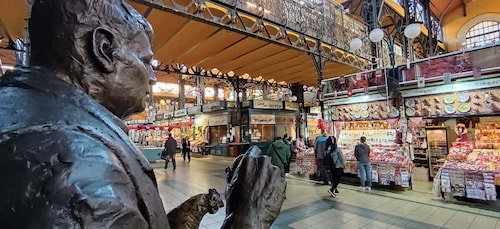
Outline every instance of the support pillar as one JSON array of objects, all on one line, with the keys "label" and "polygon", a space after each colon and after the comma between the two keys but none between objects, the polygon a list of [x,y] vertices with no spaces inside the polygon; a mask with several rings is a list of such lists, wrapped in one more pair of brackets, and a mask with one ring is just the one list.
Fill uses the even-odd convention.
[{"label": "support pillar", "polygon": [[427,41],[425,49],[424,54],[427,57],[433,56],[434,50],[434,34],[431,18],[432,12],[430,8],[430,0],[423,0],[422,3],[424,7],[425,22],[424,24],[427,28],[428,32]]},{"label": "support pillar", "polygon": [[196,99],[197,100],[196,105],[202,105],[204,103],[205,99],[205,86],[203,81],[203,77],[201,76],[197,76],[196,80],[197,88],[199,92],[199,94],[197,94]]},{"label": "support pillar", "polygon": [[[319,55],[315,54],[312,54],[313,60],[317,73],[318,81],[318,85],[319,89],[317,93],[317,98],[318,98],[321,111],[321,117],[324,121],[324,111],[323,92],[322,83],[324,71],[324,67],[326,63],[327,58],[326,58],[322,56],[321,47],[316,47],[318,50]],[[317,46],[321,43],[317,40]]]},{"label": "support pillar", "polygon": [[182,78],[182,74],[179,74],[179,98],[178,109],[184,109],[185,107],[186,96],[185,95],[185,82]]},{"label": "support pillar", "polygon": [[292,95],[297,97],[297,102],[299,105],[299,110],[296,119],[296,129],[297,137],[303,134],[302,132],[305,128],[305,123],[300,120],[304,117],[305,117],[303,113],[304,109],[304,86],[298,83],[293,83],[290,88],[292,92]]},{"label": "support pillar", "polygon": [[219,86],[219,84],[215,84],[213,88],[214,90],[213,100],[216,102],[218,102],[220,100],[218,96]]}]

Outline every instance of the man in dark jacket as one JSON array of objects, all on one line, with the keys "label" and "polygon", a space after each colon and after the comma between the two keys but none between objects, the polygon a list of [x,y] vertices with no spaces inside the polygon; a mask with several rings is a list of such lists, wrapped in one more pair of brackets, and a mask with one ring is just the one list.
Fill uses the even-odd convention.
[{"label": "man in dark jacket", "polygon": [[177,142],[173,137],[171,133],[169,133],[167,141],[165,143],[165,148],[163,152],[165,154],[161,156],[166,156],[166,159],[164,169],[167,169],[168,163],[171,159],[172,161],[173,167],[173,171],[177,170],[176,169],[176,164],[175,155],[177,147]]},{"label": "man in dark jacket", "polygon": [[182,140],[182,155],[184,162],[186,159],[186,154],[189,162],[191,159],[190,152],[191,152],[189,136],[185,136]]},{"label": "man in dark jacket", "polygon": [[357,165],[359,170],[361,187],[360,185],[360,190],[371,190],[372,182],[372,174],[370,160],[370,148],[366,143],[366,137],[362,136],[360,139],[360,143],[356,145],[354,150],[356,159],[357,159]]}]

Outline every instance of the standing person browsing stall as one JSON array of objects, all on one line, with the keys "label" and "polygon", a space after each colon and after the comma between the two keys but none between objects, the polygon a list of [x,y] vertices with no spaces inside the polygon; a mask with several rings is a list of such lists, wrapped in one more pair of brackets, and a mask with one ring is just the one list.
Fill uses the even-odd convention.
[{"label": "standing person browsing stall", "polygon": [[345,165],[343,154],[339,147],[338,147],[336,138],[332,135],[327,142],[327,149],[329,149],[329,154],[331,155],[332,159],[331,167],[332,181],[332,185],[328,192],[331,196],[335,198],[337,193],[339,193],[337,189],[339,183],[342,176]]},{"label": "standing person browsing stall", "polygon": [[186,159],[186,154],[188,157],[188,161],[190,162],[191,159],[190,152],[191,151],[190,146],[189,136],[185,136],[182,141],[182,154],[184,162]]},{"label": "standing person browsing stall", "polygon": [[363,136],[360,139],[360,143],[356,145],[354,150],[356,159],[357,159],[357,165],[359,170],[361,186],[360,187],[361,190],[371,190],[372,182],[372,177],[370,159],[370,148],[366,143],[366,138],[367,137]]}]

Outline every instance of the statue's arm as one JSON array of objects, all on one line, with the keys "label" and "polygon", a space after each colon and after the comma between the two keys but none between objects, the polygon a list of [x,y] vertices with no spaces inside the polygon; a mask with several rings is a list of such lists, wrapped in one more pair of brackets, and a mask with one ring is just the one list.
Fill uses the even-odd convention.
[{"label": "statue's arm", "polygon": [[278,167],[272,165],[269,157],[260,156],[260,154],[254,155],[248,153],[237,158],[229,170],[228,184],[226,188],[226,217],[222,227],[224,229],[249,229],[258,228],[262,229],[269,228],[277,217],[280,211],[285,196],[286,184],[285,180]]},{"label": "statue's arm", "polygon": [[9,140],[0,142],[0,204],[0,223],[8,228],[148,228],[148,224],[143,216],[138,205],[135,188],[121,162],[115,155],[112,148],[99,140],[86,134],[73,130],[51,130],[18,135],[14,135]]}]

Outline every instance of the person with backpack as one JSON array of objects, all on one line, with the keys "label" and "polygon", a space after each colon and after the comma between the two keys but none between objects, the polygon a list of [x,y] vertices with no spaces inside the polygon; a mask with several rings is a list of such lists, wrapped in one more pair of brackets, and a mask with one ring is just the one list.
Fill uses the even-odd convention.
[{"label": "person with backpack", "polygon": [[329,156],[328,157],[326,151],[327,153],[326,143],[328,138],[329,138],[325,132],[323,132],[323,134],[317,138],[314,147],[314,152],[318,162],[319,181],[323,181],[323,185],[328,185],[329,181],[327,173],[327,167],[329,167],[330,163],[331,160],[328,160]]},{"label": "person with backpack", "polygon": [[267,149],[266,154],[267,155],[271,157],[271,163],[276,166],[279,167],[282,172],[283,177],[285,177],[285,174],[289,172],[290,166],[290,158],[291,154],[289,145],[288,145],[283,141],[281,137],[277,137],[275,141],[272,143],[270,145]]},{"label": "person with backpack", "polygon": [[330,170],[332,175],[332,185],[328,192],[334,199],[339,192],[337,188],[339,183],[342,176],[345,165],[343,153],[337,144],[337,139],[333,136],[331,136],[327,142],[327,144],[328,154],[331,156],[332,160],[331,166]]}]

